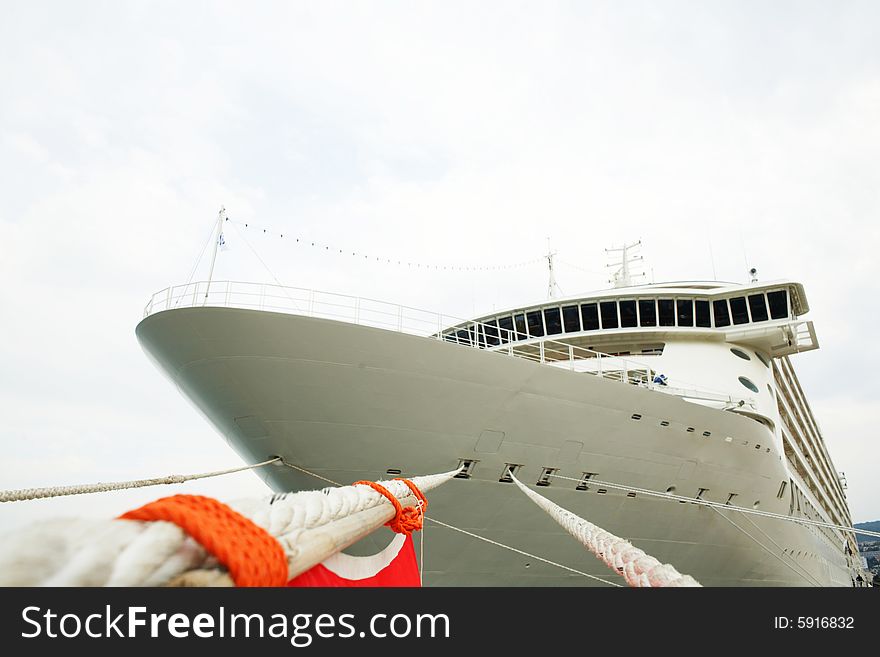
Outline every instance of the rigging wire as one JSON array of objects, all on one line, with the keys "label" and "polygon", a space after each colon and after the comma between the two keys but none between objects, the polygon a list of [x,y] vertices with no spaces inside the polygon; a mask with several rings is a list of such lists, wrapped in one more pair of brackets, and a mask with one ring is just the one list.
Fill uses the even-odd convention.
[{"label": "rigging wire", "polygon": [[779,555],[772,551],[759,541],[750,533],[724,514],[717,507],[710,507],[728,522],[754,542],[766,552],[780,561],[784,565],[797,575],[805,579],[811,586],[821,587],[821,583],[817,581],[804,569],[798,564],[802,571],[796,570],[793,566],[786,561]]},{"label": "rigging wire", "polygon": [[193,276],[194,276],[198,266],[199,265],[207,247],[210,242],[216,228],[216,220],[212,224],[212,225],[207,238],[191,270],[186,282],[187,286],[192,280]]},{"label": "rigging wire", "polygon": [[265,262],[254,248],[238,228],[236,225],[234,227],[237,233],[242,239],[254,255],[270,275],[281,290],[293,304],[296,309],[302,312],[303,310],[291,296],[287,293],[287,288],[276,276],[273,271]]},{"label": "rigging wire", "polygon": [[[235,221],[227,218],[228,222],[248,230],[257,230],[266,235],[286,239],[294,244],[313,247],[335,255],[349,255],[371,263],[390,264],[411,269],[447,271],[497,271],[521,268],[542,262],[544,258],[540,257],[520,262],[489,265],[427,263],[407,260],[399,257],[379,256],[328,244],[309,238],[283,233],[270,228],[248,222]],[[239,235],[244,231],[239,230]]]},{"label": "rigging wire", "polygon": [[[667,500],[692,503],[699,505],[733,510],[741,513],[781,520],[801,524],[840,530],[880,538],[880,532],[870,531],[848,526],[802,518],[796,518],[776,513],[738,507],[729,504],[702,499],[693,498],[637,487],[624,485],[591,478],[585,482]],[[585,480],[554,474],[547,474],[548,477],[572,481],[582,484]]]}]

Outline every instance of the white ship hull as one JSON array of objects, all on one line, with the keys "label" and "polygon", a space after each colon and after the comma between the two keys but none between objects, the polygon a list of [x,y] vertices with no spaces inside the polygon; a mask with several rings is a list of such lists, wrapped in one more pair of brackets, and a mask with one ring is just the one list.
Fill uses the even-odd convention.
[{"label": "white ship hull", "polygon": [[[769,428],[744,416],[707,407],[649,389],[432,339],[342,322],[255,310],[203,307],[156,312],[139,323],[136,334],[145,349],[248,463],[275,455],[337,482],[389,478],[388,470],[400,470],[403,476],[453,470],[461,459],[476,460],[471,479],[457,479],[431,493],[429,516],[479,535],[599,577],[618,579],[511,484],[499,482],[506,463],[522,464],[517,476],[531,486],[545,468],[559,468],[558,475],[579,478],[588,471],[604,481],[679,494],[724,502],[734,492],[736,505],[788,514],[789,497],[777,497],[778,486],[789,477]],[[803,525],[637,495],[596,486],[580,492],[575,481],[555,479],[540,492],[573,512],[618,535],[706,585],[852,585],[844,553],[817,530]],[[429,523],[425,534],[425,585],[591,585],[593,580]],[[275,491],[319,488],[323,482],[289,468],[272,466],[257,471]],[[388,539],[378,531],[376,546]]]}]

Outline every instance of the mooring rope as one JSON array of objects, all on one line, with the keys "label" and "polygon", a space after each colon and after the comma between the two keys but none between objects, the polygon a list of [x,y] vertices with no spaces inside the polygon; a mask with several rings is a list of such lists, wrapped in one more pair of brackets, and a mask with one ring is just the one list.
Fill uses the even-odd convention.
[{"label": "mooring rope", "polygon": [[[218,564],[223,551],[251,551],[249,538],[260,532],[247,531],[244,542],[229,546],[227,538],[235,538],[249,522],[276,541],[286,560],[288,579],[299,574],[390,520],[397,514],[392,504],[381,494],[362,484],[316,491],[307,491],[240,500],[229,505],[207,504],[191,499],[172,502],[144,507],[115,520],[71,519],[39,522],[7,536],[0,544],[0,586],[93,586],[232,585],[234,572],[222,570]],[[419,502],[409,485],[426,492],[452,479],[458,471],[415,477],[408,484],[400,480],[384,481],[380,484],[404,506]],[[178,523],[183,507],[206,507],[208,512]],[[247,571],[247,553],[234,562]],[[215,554],[210,546],[219,542],[226,546]],[[275,586],[282,577],[273,567]],[[192,526],[195,534],[183,529]],[[259,578],[244,581],[266,582]]]},{"label": "mooring rope", "polygon": [[36,488],[0,491],[0,502],[11,502],[85,494],[172,484],[179,484],[189,481],[219,476],[257,468],[279,461],[281,457],[276,457],[260,463],[230,469],[197,474],[181,475],[174,474],[156,478],[117,482]]},{"label": "mooring rope", "polygon": [[[611,581],[602,578],[564,565],[539,556],[479,535],[443,522],[433,517],[425,516],[424,519],[436,524],[479,540],[545,563],[576,574],[605,583],[606,584],[619,587],[620,585]],[[282,460],[282,464],[286,466],[336,486],[340,486],[341,484],[309,470]]]},{"label": "mooring rope", "polygon": [[679,573],[672,565],[663,563],[633,545],[629,542],[612,534],[552,502],[524,485],[509,470],[509,475],[513,482],[533,501],[610,568],[622,575],[628,584],[633,587],[697,587],[701,586],[693,577]]}]

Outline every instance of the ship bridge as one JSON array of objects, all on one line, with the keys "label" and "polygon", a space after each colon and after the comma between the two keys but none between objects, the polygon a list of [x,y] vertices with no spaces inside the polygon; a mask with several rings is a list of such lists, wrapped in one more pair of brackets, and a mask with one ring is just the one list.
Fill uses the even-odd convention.
[{"label": "ship bridge", "polygon": [[675,282],[618,288],[515,308],[451,326],[439,333],[446,341],[494,350],[511,345],[526,347],[530,344],[538,345],[548,338],[582,348],[620,355],[661,353],[667,340],[700,340],[729,342],[748,346],[769,357],[779,357],[819,348],[812,322],[799,319],[809,310],[803,286],[795,281],[780,280],[765,283],[741,285],[715,282]]}]

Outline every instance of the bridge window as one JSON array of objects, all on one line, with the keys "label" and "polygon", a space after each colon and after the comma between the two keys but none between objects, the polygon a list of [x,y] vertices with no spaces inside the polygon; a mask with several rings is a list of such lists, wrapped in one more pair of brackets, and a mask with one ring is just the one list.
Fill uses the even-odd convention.
[{"label": "bridge window", "polygon": [[652,327],[657,325],[655,300],[651,299],[652,300],[639,300],[638,304],[640,321],[640,326],[645,327]]},{"label": "bridge window", "polygon": [[625,328],[637,326],[636,304],[636,300],[623,300],[619,302],[620,312],[620,325]]},{"label": "bridge window", "polygon": [[692,300],[684,300],[680,299],[676,301],[677,311],[678,326],[684,326],[691,327],[694,325],[693,302]]},{"label": "bridge window", "polygon": [[487,344],[490,346],[497,346],[499,343],[499,337],[497,324],[496,320],[491,320],[484,325],[484,330]]},{"label": "bridge window", "polygon": [[712,302],[716,328],[717,327],[725,327],[730,325],[730,321],[727,303],[727,301],[722,299],[723,300],[716,300]]},{"label": "bridge window", "polygon": [[529,336],[534,337],[540,337],[544,335],[544,328],[542,318],[540,311],[530,311],[526,315]]},{"label": "bridge window", "polygon": [[560,308],[556,307],[557,308],[548,308],[543,311],[547,334],[550,335],[558,334],[562,332],[562,324]]},{"label": "bridge window", "polygon": [[767,309],[763,293],[748,296],[749,309],[750,309],[752,320],[754,322],[766,321],[768,317]]},{"label": "bridge window", "polygon": [[581,304],[581,313],[583,324],[583,330],[595,330],[599,329],[599,325],[598,308],[596,303]]},{"label": "bridge window", "polygon": [[524,314],[518,314],[514,316],[515,323],[516,339],[519,340],[523,340],[527,338],[526,327],[526,320]]},{"label": "bridge window", "polygon": [[749,322],[748,311],[745,298],[743,297],[730,298],[730,305],[732,320],[735,325],[743,324]]},{"label": "bridge window", "polygon": [[709,301],[703,300],[695,300],[695,309],[696,327],[711,327],[710,306]]},{"label": "bridge window", "polygon": [[738,377],[738,379],[741,384],[752,392],[757,393],[760,391],[755,384],[751,380],[743,376]]},{"label": "bridge window", "polygon": [[769,303],[770,315],[772,319],[780,319],[787,318],[789,314],[788,311],[787,296],[786,291],[780,290],[767,293],[767,299]]},{"label": "bridge window", "polygon": [[617,303],[613,301],[607,301],[605,302],[600,302],[600,307],[602,323],[602,329],[618,328]]},{"label": "bridge window", "polygon": [[469,345],[470,341],[468,331],[465,329],[461,329],[456,332],[457,343],[462,344]]},{"label": "bridge window", "polygon": [[576,305],[563,307],[562,310],[563,324],[565,332],[577,332],[581,330],[578,308]]},{"label": "bridge window", "polygon": [[509,316],[498,318],[498,322],[500,337],[500,343],[503,344],[513,341],[514,338],[513,333],[513,319]]},{"label": "bridge window", "polygon": [[671,299],[660,299],[658,302],[659,326],[675,326],[675,316],[674,301]]}]

